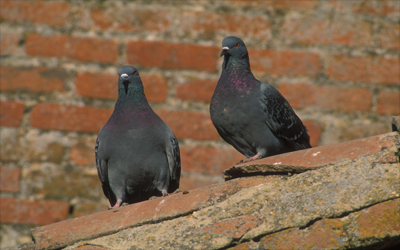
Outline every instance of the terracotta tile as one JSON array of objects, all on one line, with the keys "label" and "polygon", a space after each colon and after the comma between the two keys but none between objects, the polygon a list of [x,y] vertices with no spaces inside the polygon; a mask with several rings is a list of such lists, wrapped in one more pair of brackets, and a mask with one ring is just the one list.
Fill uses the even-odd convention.
[{"label": "terracotta tile", "polygon": [[399,142],[400,138],[398,132],[394,132],[337,144],[324,146],[268,157],[258,160],[233,166],[227,170],[223,171],[225,179],[229,179],[258,174],[289,173],[287,172],[297,173],[306,171],[348,160],[354,160],[360,157],[367,156],[374,162],[381,162],[388,158],[388,162],[392,162],[394,154],[399,151]]},{"label": "terracotta tile", "polygon": [[166,218],[178,217],[222,201],[239,191],[245,188],[261,184],[275,179],[277,177],[272,176],[268,177],[258,177],[238,179],[220,184],[192,190],[187,194],[180,193],[171,195],[167,197],[142,202],[112,210],[105,211],[52,224],[47,226],[36,228],[32,230],[33,239],[35,240],[37,249],[52,249],[61,248],[84,239],[89,239],[113,233],[127,228],[149,223],[153,221],[160,221]]}]

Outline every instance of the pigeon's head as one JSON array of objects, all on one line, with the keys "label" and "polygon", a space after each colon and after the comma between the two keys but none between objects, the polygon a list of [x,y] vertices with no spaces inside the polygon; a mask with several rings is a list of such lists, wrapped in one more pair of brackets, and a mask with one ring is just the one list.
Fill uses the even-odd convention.
[{"label": "pigeon's head", "polygon": [[135,87],[137,85],[142,85],[138,70],[135,68],[131,66],[122,66],[118,71],[119,79],[118,81],[119,89],[124,89],[126,95],[128,92],[129,88]]},{"label": "pigeon's head", "polygon": [[220,55],[221,56],[229,57],[232,56],[232,57],[240,59],[240,58],[244,58],[249,55],[248,54],[247,49],[243,41],[239,38],[232,36],[230,36],[225,38],[222,42],[222,51]]}]

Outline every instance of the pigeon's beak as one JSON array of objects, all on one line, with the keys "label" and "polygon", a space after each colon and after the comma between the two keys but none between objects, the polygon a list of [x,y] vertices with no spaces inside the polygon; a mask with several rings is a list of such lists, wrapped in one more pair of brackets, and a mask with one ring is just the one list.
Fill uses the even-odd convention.
[{"label": "pigeon's beak", "polygon": [[123,81],[127,81],[128,79],[128,74],[124,73],[125,74],[121,74],[121,79],[122,77]]},{"label": "pigeon's beak", "polygon": [[220,57],[224,55],[226,55],[229,50],[229,47],[223,47],[221,52]]}]

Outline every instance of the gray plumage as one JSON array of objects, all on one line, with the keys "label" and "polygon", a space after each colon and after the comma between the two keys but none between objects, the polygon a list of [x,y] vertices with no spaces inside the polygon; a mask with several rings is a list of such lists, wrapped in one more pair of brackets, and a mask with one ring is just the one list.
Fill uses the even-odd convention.
[{"label": "gray plumage", "polygon": [[221,75],[212,98],[210,106],[210,113],[212,121],[218,132],[222,138],[236,149],[247,157],[245,161],[249,161],[265,157],[297,150],[305,149],[311,147],[307,130],[284,97],[272,86],[265,82],[261,82],[255,78],[251,72],[247,48],[242,40],[236,37],[231,36],[224,39],[222,43],[223,48],[221,54],[224,58]]},{"label": "gray plumage", "polygon": [[95,154],[97,169],[104,193],[114,208],[118,207],[124,202],[133,203],[146,200],[153,196],[167,195],[176,190],[179,186],[181,168],[180,161],[180,154],[178,142],[173,132],[150,107],[145,96],[142,82],[138,72],[133,66],[123,66],[118,71],[118,98],[113,112],[108,121],[100,131],[96,141]]}]

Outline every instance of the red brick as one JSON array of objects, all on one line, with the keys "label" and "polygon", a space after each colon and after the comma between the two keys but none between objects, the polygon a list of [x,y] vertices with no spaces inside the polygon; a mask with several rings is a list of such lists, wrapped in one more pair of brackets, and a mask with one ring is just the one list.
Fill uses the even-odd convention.
[{"label": "red brick", "polygon": [[306,127],[308,131],[308,135],[310,136],[310,143],[312,147],[314,147],[318,146],[321,137],[322,131],[322,126],[320,123],[308,120],[302,120],[303,123]]},{"label": "red brick", "polygon": [[98,38],[84,37],[78,37],[62,35],[49,36],[45,36],[38,34],[29,34],[26,39],[26,52],[28,55],[44,57],[53,57],[66,58],[79,61],[90,62],[111,63],[115,63],[118,56],[118,45],[115,41]]},{"label": "red brick", "polygon": [[308,52],[285,51],[265,50],[249,50],[251,69],[254,71],[264,72],[269,73],[275,76],[302,76],[309,75],[313,76],[319,73],[321,69],[321,65],[320,58],[317,54]]},{"label": "red brick", "polygon": [[20,125],[24,114],[24,104],[20,102],[10,101],[1,101],[0,104],[0,126],[17,127]]},{"label": "red brick", "polygon": [[90,107],[66,106],[57,104],[41,103],[34,107],[31,113],[31,126],[36,128],[48,130],[57,130],[68,131],[87,132],[98,133],[102,127],[107,121],[111,115],[113,110],[111,109],[98,109]]},{"label": "red brick", "polygon": [[[94,98],[109,99],[117,100],[118,96],[118,78],[116,75],[102,74],[85,73],[83,74],[79,74],[76,79],[76,89],[78,94],[82,96]],[[164,102],[167,97],[168,87],[165,77],[159,76],[141,75],[142,82],[144,86],[145,94],[149,102]]]},{"label": "red brick", "polygon": [[266,8],[271,7],[277,9],[289,9],[308,10],[312,10],[317,3],[318,5],[318,1],[310,0],[292,1],[294,0],[279,0],[259,1],[237,0],[229,0],[232,2],[237,3],[243,5],[241,6],[246,5],[250,7],[262,8]]},{"label": "red brick", "polygon": [[331,1],[324,2],[328,7],[332,7],[339,11],[350,13],[359,13],[372,14],[381,15],[385,16],[389,14],[395,14],[400,11],[400,7],[397,1],[374,1],[368,0],[354,1],[350,1],[335,0]]},{"label": "red brick", "polygon": [[67,219],[69,212],[69,204],[65,202],[48,200],[42,201],[38,201],[18,200],[13,198],[5,197],[0,197],[0,210],[2,211],[0,215],[0,221],[3,223],[21,224],[40,225],[45,225],[60,221]]},{"label": "red brick", "polygon": [[177,138],[186,138],[202,140],[217,140],[219,137],[219,135],[211,121],[210,116],[202,113],[187,111],[177,111],[157,110],[156,112],[170,127],[175,134]]},{"label": "red brick", "polygon": [[72,146],[70,156],[71,161],[79,165],[94,165],[95,163],[94,146],[96,142],[95,140],[91,140],[87,139],[88,140],[81,140]]},{"label": "red brick", "polygon": [[214,39],[222,33],[227,34],[234,34],[240,37],[256,37],[262,39],[267,39],[271,38],[271,25],[266,15],[262,15],[252,16],[235,13],[235,14],[216,13],[205,11],[192,11],[188,10],[183,12],[180,19],[181,26],[187,34],[195,34],[203,39]]},{"label": "red brick", "polygon": [[216,86],[218,81],[219,80],[202,79],[200,80],[196,80],[179,85],[176,90],[176,97],[183,100],[190,100],[203,101],[210,102]]},{"label": "red brick", "polygon": [[0,166],[0,191],[3,192],[12,192],[14,193],[19,191],[20,189],[20,181],[21,169],[16,167],[10,167]]},{"label": "red brick", "polygon": [[29,22],[44,24],[47,24],[53,26],[60,26],[70,22],[70,18],[69,11],[70,6],[68,2],[62,1],[19,1],[11,0],[7,1],[1,0],[0,19],[18,23]]},{"label": "red brick", "polygon": [[400,25],[396,25],[386,24],[381,29],[378,35],[378,39],[382,47],[390,49],[400,49]]},{"label": "red brick", "polygon": [[220,175],[221,172],[229,166],[231,166],[237,163],[245,158],[245,156],[241,154],[234,149],[225,150],[205,147],[186,147],[180,147],[181,155],[181,163],[183,171],[196,173],[200,173],[214,175]]},{"label": "red brick", "polygon": [[159,41],[152,42],[138,41],[129,41],[127,47],[127,59],[130,64],[135,65],[139,65],[145,67],[157,67],[171,69],[192,69],[201,71],[214,72],[216,71],[220,48],[214,47],[191,44],[173,43],[167,43]]},{"label": "red brick", "polygon": [[322,109],[347,112],[360,112],[370,111],[372,104],[372,100],[373,94],[370,90],[361,88],[354,88],[330,86],[319,86],[308,84],[297,84],[281,83],[279,86],[279,90],[286,98],[293,108],[303,108],[312,106],[316,106]]},{"label": "red brick", "polygon": [[[0,91],[18,91],[41,92],[45,92],[60,91],[64,90],[63,80],[66,74],[64,71],[58,69],[54,69],[42,67],[32,68],[15,67],[5,66],[0,66],[0,76],[2,80],[0,87]],[[25,80],[29,78],[29,81]]]},{"label": "red brick", "polygon": [[217,180],[216,178],[212,178],[212,176],[204,175],[199,175],[195,174],[197,175],[186,176],[181,174],[180,180],[180,184],[179,188],[183,190],[189,190],[204,187],[223,182],[223,179]]},{"label": "red brick", "polygon": [[400,73],[399,69],[400,67],[399,58],[395,59],[377,58],[361,56],[356,56],[334,55],[329,65],[328,75],[333,78],[342,81],[348,81],[372,83],[385,84],[398,84],[400,81]]},{"label": "red brick", "polygon": [[274,1],[270,1],[269,5],[270,4],[274,7],[279,9],[281,8],[300,9],[305,9],[309,10],[313,9],[316,4],[318,4],[318,2],[313,0],[303,0],[299,1],[285,0],[272,0]]},{"label": "red brick", "polygon": [[377,111],[380,114],[386,114],[399,115],[400,113],[400,91],[394,90],[391,91],[387,90],[382,90],[379,94],[378,100]]},{"label": "red brick", "polygon": [[[96,8],[91,10],[90,15],[93,24],[92,28],[104,30],[121,31],[126,31],[131,32],[144,30],[149,31],[153,31],[160,32],[164,31],[169,28],[170,22],[168,18],[169,12],[165,11],[150,9],[146,9],[142,7],[140,8],[126,8],[118,9],[110,7],[104,10]],[[118,12],[118,15],[114,14]]]},{"label": "red brick", "polygon": [[371,24],[361,20],[351,19],[336,18],[333,20],[328,20],[325,18],[311,17],[307,15],[303,16],[298,16],[286,19],[282,26],[281,33],[281,39],[286,42],[308,44],[341,44],[351,46],[361,45],[366,46],[373,45],[372,28]]},{"label": "red brick", "polygon": [[13,32],[4,32],[0,30],[0,55],[9,55],[13,53],[18,47],[19,42],[21,37],[20,38],[20,34]]}]

